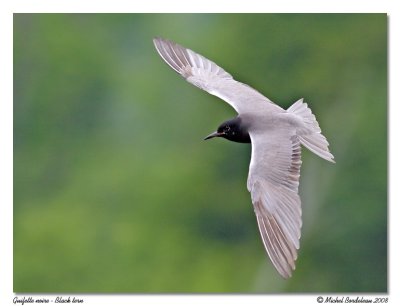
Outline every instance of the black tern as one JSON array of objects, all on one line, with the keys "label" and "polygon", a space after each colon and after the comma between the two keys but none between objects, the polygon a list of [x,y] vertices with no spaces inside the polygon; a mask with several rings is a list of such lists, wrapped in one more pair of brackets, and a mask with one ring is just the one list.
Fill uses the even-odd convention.
[{"label": "black tern", "polygon": [[247,85],[237,81],[228,73],[218,65],[193,51],[168,40],[156,37],[153,41],[157,52],[167,64],[190,83],[209,93],[218,97],[225,101],[235,109],[239,116],[221,124],[216,131],[205,138],[223,137],[231,141],[252,144],[252,148],[247,187],[250,193],[260,233],[266,250],[273,265],[282,277],[290,278],[295,267],[301,234],[302,220],[301,202],[298,191],[301,163],[301,144],[323,159],[335,163],[334,157],[329,150],[329,143],[323,135],[316,119],[307,104],[301,98],[286,110],[275,104],[256,90]]}]

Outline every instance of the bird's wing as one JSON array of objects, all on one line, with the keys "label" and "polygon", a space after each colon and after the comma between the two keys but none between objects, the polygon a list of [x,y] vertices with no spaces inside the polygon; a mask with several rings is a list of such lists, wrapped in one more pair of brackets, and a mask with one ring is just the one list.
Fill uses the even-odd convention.
[{"label": "bird's wing", "polygon": [[245,84],[235,81],[230,74],[213,62],[198,54],[171,41],[160,38],[155,38],[153,42],[159,54],[166,63],[189,82],[203,90],[224,100],[234,108],[239,113],[263,111],[282,111],[282,108],[272,102],[257,91]]},{"label": "bird's wing", "polygon": [[301,232],[301,203],[298,191],[301,163],[301,149],[299,139],[295,134],[285,130],[279,132],[279,135],[263,133],[250,133],[252,145],[252,153],[248,181],[248,186],[252,199],[260,233],[267,252],[273,264],[279,273],[285,278],[290,277],[295,265]]}]

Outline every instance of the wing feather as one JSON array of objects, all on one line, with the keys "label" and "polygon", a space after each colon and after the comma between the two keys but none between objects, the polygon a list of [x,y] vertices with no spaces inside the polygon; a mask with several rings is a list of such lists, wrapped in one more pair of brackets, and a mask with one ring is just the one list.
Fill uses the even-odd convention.
[{"label": "wing feather", "polygon": [[298,137],[290,134],[290,131],[283,131],[279,137],[272,137],[267,133],[250,133],[253,148],[248,181],[248,188],[251,194],[259,228],[264,245],[273,265],[284,278],[290,277],[295,266],[301,233],[301,204],[298,190],[301,162],[301,149]]},{"label": "wing feather", "polygon": [[169,66],[183,77],[190,83],[209,93],[218,97],[224,100],[230,105],[239,113],[270,111],[282,111],[282,108],[272,102],[267,98],[254,89],[247,85],[234,80],[230,74],[213,62],[189,49],[183,47],[171,41],[160,38],[154,38],[154,44],[156,49],[161,57]]}]

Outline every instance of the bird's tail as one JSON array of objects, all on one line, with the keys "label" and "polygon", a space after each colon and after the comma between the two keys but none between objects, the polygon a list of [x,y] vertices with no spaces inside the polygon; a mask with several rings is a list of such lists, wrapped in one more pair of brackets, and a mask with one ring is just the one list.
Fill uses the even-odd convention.
[{"label": "bird's tail", "polygon": [[305,128],[298,131],[298,136],[301,143],[303,145],[311,151],[322,158],[331,162],[335,163],[334,157],[330,152],[328,148],[329,144],[325,136],[321,134],[321,130],[315,116],[310,109],[307,104],[303,102],[303,99],[300,99],[291,106],[286,110],[302,118],[305,125]]}]

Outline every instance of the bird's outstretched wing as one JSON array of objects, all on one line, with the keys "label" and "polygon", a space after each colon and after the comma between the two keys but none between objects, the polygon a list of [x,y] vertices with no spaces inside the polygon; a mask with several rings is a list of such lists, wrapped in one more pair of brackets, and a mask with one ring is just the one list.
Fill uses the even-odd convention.
[{"label": "bird's outstretched wing", "polygon": [[166,63],[189,82],[198,87],[224,100],[234,108],[239,114],[248,112],[277,111],[282,111],[282,108],[272,102],[257,91],[247,85],[234,80],[230,74],[213,62],[198,54],[171,41],[160,38],[155,38],[153,42],[159,54]]},{"label": "bird's outstretched wing", "polygon": [[298,137],[289,130],[280,131],[278,135],[270,133],[250,134],[252,145],[252,153],[248,181],[248,188],[251,193],[252,200],[261,236],[267,252],[274,266],[284,278],[290,277],[295,266],[301,233],[301,203],[298,191],[301,163],[301,149]]}]

